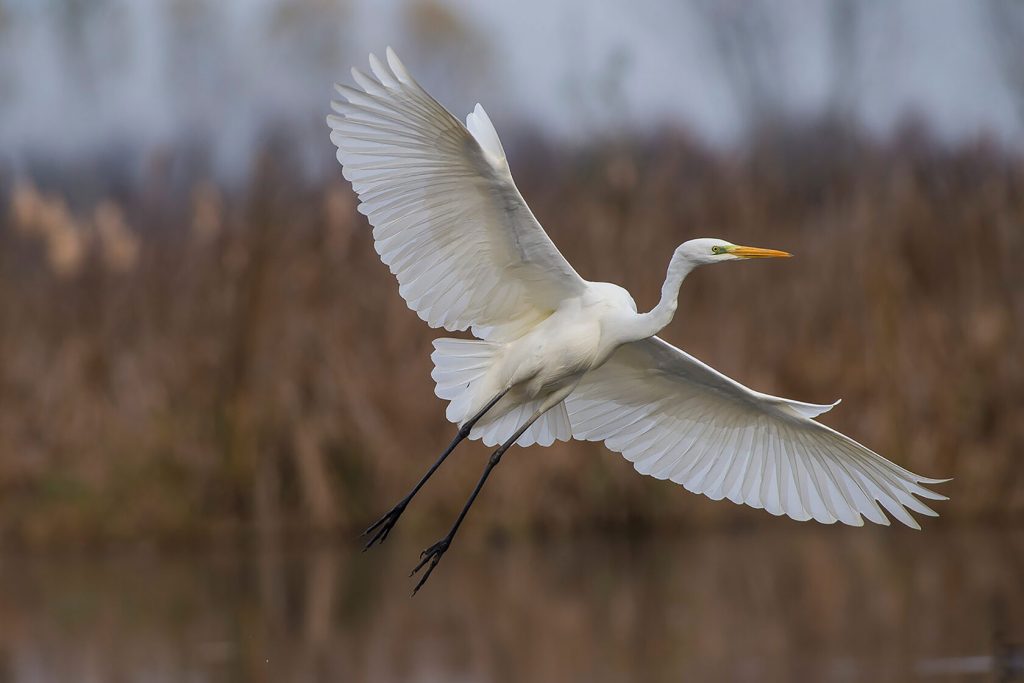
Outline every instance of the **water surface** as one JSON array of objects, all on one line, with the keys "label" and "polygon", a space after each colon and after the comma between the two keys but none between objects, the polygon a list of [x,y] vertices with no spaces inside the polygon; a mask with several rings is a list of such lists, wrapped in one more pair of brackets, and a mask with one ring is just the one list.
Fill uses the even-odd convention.
[{"label": "water surface", "polygon": [[1024,640],[1024,532],[822,528],[780,522],[774,530],[629,538],[569,537],[539,542],[488,543],[468,537],[450,551],[422,593],[411,600],[408,573],[418,551],[407,536],[365,555],[349,544],[272,552],[113,553],[100,556],[29,557],[6,553],[0,561],[0,681],[14,683],[117,681],[269,681],[667,681],[690,680],[789,681],[1011,680],[1019,674]]}]

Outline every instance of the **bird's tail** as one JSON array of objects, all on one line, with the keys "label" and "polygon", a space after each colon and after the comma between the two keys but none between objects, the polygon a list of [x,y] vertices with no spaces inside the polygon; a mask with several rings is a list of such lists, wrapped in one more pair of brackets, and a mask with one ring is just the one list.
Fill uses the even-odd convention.
[{"label": "bird's tail", "polygon": [[[487,372],[495,364],[504,345],[488,341],[441,338],[433,341],[435,349],[431,356],[434,366],[431,376],[435,381],[435,395],[450,402],[445,415],[452,422],[461,425],[485,406],[503,387],[494,385]],[[479,420],[470,435],[470,439],[480,439],[489,447],[506,441],[539,407],[541,399],[523,400],[513,389]],[[555,440],[570,440],[572,435],[564,403],[559,403],[535,422],[516,442],[522,447],[536,443],[545,446],[551,445]]]},{"label": "bird's tail", "polygon": [[431,376],[436,383],[435,395],[450,402],[445,415],[453,423],[462,424],[491,399],[494,392],[482,391],[480,384],[485,378],[502,346],[498,343],[476,340],[440,338],[433,341],[434,351],[431,356],[434,366]]}]

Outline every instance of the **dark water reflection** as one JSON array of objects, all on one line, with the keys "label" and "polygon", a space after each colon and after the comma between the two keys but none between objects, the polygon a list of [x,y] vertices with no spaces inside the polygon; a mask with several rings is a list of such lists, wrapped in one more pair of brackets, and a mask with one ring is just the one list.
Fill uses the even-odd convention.
[{"label": "dark water reflection", "polygon": [[863,530],[787,525],[784,530],[649,537],[641,541],[576,538],[533,544],[483,544],[468,538],[447,557],[422,593],[410,600],[408,572],[417,549],[396,544],[362,556],[346,546],[276,553],[134,554],[85,559],[4,556],[0,565],[0,681],[18,683],[61,681],[482,681],[750,680],[807,681],[1010,680],[1021,655],[1012,645],[1024,642],[1024,532]]}]

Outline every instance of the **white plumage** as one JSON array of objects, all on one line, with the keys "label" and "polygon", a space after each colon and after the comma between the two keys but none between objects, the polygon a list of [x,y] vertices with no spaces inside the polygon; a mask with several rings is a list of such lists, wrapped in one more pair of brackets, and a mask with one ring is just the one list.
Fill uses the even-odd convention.
[{"label": "white plumage", "polygon": [[655,336],[674,316],[681,281],[698,265],[748,258],[788,256],[785,252],[737,246],[721,239],[691,239],[674,252],[659,304],[650,312],[640,314],[628,293],[616,285],[584,281],[562,256],[540,226],[514,184],[500,140],[486,112],[478,104],[463,126],[414,81],[389,47],[386,64],[371,55],[372,77],[353,69],[358,87],[336,86],[346,101],[332,103],[336,114],[328,118],[339,159],[360,200],[360,210],[372,223],[376,249],[400,283],[400,294],[427,324],[451,330],[471,329],[477,340],[437,339],[433,356],[437,396],[448,401],[447,417],[490,445],[505,444],[525,427],[515,443],[549,445],[557,439],[600,440],[633,463],[638,472],[683,485],[687,490],[803,520],[861,525],[864,519],[888,525],[883,509],[909,527],[920,528],[910,512],[935,515],[920,499],[945,499],[922,485],[942,482],[913,474],[812,418],[834,407],[791,401],[750,390]]},{"label": "white plumage", "polygon": [[339,84],[336,89],[349,101],[331,103],[338,115],[328,117],[343,172],[360,197],[360,209],[374,227],[375,249],[399,280],[401,296],[429,325],[455,331],[473,327],[474,335],[487,339],[512,339],[540,319],[542,311],[555,309],[564,297],[578,296],[587,286],[550,241],[514,185],[498,136],[481,106],[468,116],[469,130],[417,85],[389,48],[387,66],[371,55],[370,64],[377,81],[353,68],[352,75],[363,91]]},{"label": "white plumage", "polygon": [[908,527],[920,528],[905,508],[930,516],[937,514],[914,496],[935,499],[945,498],[921,486],[941,481],[916,476],[834,430],[809,418],[833,407],[789,401],[750,390],[655,336],[620,347],[603,366],[587,374],[566,401],[575,438],[601,441],[630,460],[638,472],[683,485],[688,490],[718,500],[724,498],[799,520],[863,525],[862,516],[875,523],[889,524],[877,502]]}]

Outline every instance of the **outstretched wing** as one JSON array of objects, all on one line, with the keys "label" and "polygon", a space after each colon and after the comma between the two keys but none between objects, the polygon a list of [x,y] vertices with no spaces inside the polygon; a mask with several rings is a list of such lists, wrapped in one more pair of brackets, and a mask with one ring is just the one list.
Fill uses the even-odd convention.
[{"label": "outstretched wing", "polygon": [[921,485],[945,481],[919,477],[834,430],[811,419],[833,406],[802,403],[754,392],[655,336],[621,346],[603,366],[587,374],[566,402],[574,438],[604,441],[607,447],[626,456],[638,472],[679,483],[688,490],[718,500],[723,498],[798,520],[814,519],[823,523],[863,524],[862,516],[875,523],[890,524],[878,504],[907,526],[921,528],[907,509],[933,517],[937,514],[917,498],[946,499]]},{"label": "outstretched wing", "polygon": [[338,159],[360,199],[360,208],[373,226],[376,250],[400,282],[400,293],[414,311],[431,326],[460,331],[472,326],[476,335],[491,340],[514,334],[546,317],[565,298],[581,294],[586,284],[559,252],[538,223],[513,182],[501,143],[486,113],[479,105],[467,119],[468,129],[417,84],[389,47],[386,65],[371,54],[370,63],[375,79],[353,68],[353,76],[360,89],[337,84],[337,91],[348,101],[331,103],[337,114],[327,117]]}]

